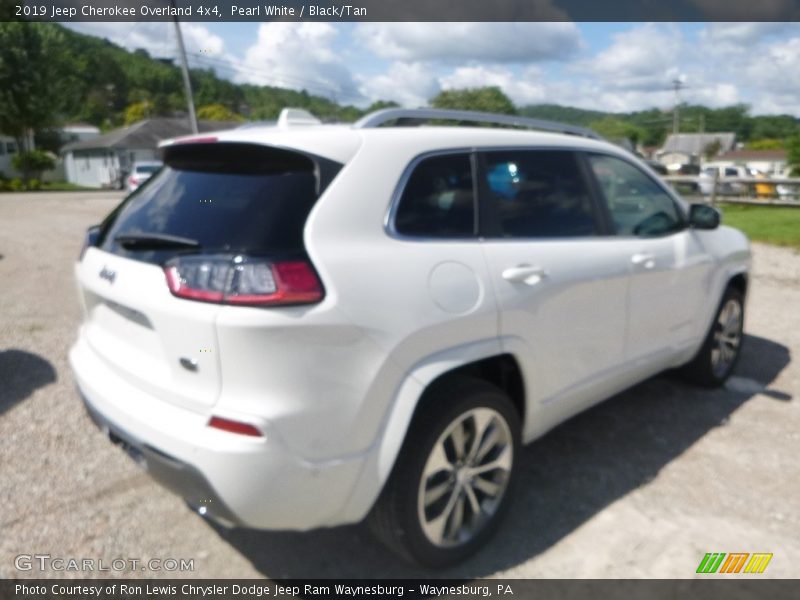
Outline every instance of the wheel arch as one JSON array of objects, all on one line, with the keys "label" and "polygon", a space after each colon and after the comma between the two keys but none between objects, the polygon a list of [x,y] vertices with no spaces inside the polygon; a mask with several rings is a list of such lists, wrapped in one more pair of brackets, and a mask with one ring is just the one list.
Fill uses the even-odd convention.
[{"label": "wheel arch", "polygon": [[376,442],[371,449],[345,508],[345,518],[349,521],[358,521],[366,516],[378,498],[393,469],[408,432],[420,410],[433,395],[432,391],[456,377],[474,377],[493,384],[507,393],[522,422],[527,411],[524,382],[521,368],[516,357],[502,349],[499,340],[493,339],[447,350],[422,361],[409,371],[399,387]]}]

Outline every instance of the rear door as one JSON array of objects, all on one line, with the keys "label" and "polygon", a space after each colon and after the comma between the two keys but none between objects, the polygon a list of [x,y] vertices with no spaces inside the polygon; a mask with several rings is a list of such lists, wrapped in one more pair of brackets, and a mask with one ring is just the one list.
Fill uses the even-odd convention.
[{"label": "rear door", "polygon": [[97,354],[122,377],[158,397],[189,408],[201,409],[215,404],[221,388],[216,319],[224,305],[176,298],[169,291],[163,265],[175,256],[196,254],[294,256],[303,254],[303,230],[307,216],[325,184],[319,173],[337,171],[328,163],[323,170],[312,159],[288,151],[247,144],[220,143],[214,144],[193,144],[170,149],[165,166],[119,206],[103,223],[97,245],[88,249],[76,270],[87,310],[82,334]]},{"label": "rear door", "polygon": [[481,194],[484,249],[499,308],[499,330],[508,351],[524,358],[522,366],[529,397],[541,404],[554,405],[556,414],[563,415],[602,397],[623,363],[629,271],[627,258],[606,233],[607,227],[588,186],[586,169],[573,151],[520,149],[482,153]]}]

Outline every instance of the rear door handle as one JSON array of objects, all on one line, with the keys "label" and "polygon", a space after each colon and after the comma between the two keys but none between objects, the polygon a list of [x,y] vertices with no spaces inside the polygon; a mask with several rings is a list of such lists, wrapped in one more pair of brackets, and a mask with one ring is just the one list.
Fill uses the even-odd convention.
[{"label": "rear door handle", "polygon": [[635,253],[631,258],[631,263],[636,266],[642,266],[647,269],[651,269],[655,267],[655,255],[648,253]]},{"label": "rear door handle", "polygon": [[537,284],[547,277],[547,272],[544,268],[525,265],[518,265],[518,266],[507,268],[502,273],[503,279],[513,283],[523,283],[530,286]]}]

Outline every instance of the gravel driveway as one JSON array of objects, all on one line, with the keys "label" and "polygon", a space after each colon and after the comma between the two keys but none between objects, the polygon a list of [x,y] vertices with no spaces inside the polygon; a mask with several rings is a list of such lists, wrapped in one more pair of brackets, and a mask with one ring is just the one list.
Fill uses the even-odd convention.
[{"label": "gravel driveway", "polygon": [[[705,552],[774,552],[765,577],[800,577],[800,361],[791,359],[800,355],[800,257],[791,250],[756,245],[743,355],[735,376],[725,390],[701,391],[664,376],[651,380],[569,421],[526,450],[516,499],[499,535],[482,553],[462,566],[437,575],[457,577],[692,577]],[[0,194],[0,577],[85,576],[77,573],[15,569],[15,558],[22,553],[101,560],[193,559],[194,571],[178,572],[135,570],[132,575],[206,577],[406,577],[431,574],[400,564],[358,525],[304,534],[220,530],[193,514],[181,501],[156,485],[91,425],[74,390],[65,355],[74,338],[79,314],[72,271],[85,228],[105,216],[120,198],[119,192],[81,193]],[[132,576],[129,568],[94,574],[98,576]]]}]

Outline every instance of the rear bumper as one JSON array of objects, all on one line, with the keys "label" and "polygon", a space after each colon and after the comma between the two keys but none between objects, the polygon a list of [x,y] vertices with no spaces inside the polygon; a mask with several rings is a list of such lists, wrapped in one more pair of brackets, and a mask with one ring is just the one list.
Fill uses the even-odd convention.
[{"label": "rear bumper", "polygon": [[149,475],[161,485],[186,500],[189,505],[198,510],[204,515],[227,526],[241,525],[239,520],[217,495],[215,490],[199,470],[192,466],[160,451],[139,440],[108,420],[96,410],[79,390],[85,409],[92,420],[102,432],[109,436],[111,442],[122,447],[134,460],[146,469]]},{"label": "rear bumper", "polygon": [[153,478],[197,508],[206,507],[205,514],[224,524],[266,529],[285,529],[304,530],[359,521],[365,515],[348,512],[349,499],[368,454],[323,462],[308,462],[291,452],[270,423],[264,422],[261,428],[266,436],[257,439],[206,427],[211,412],[197,412],[165,402],[137,388],[115,371],[80,337],[70,351],[69,360],[86,407],[96,424],[147,468]]}]

